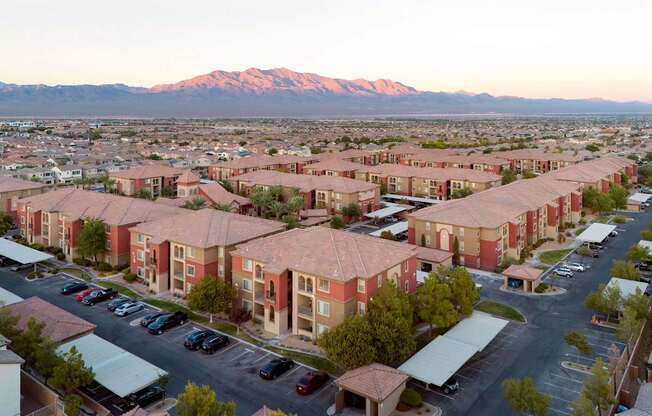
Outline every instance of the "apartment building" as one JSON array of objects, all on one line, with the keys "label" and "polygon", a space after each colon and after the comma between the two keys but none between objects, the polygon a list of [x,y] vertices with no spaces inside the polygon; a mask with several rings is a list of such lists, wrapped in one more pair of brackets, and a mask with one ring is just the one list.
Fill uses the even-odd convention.
[{"label": "apartment building", "polygon": [[210,209],[203,209],[175,216],[173,221],[167,218],[141,223],[129,229],[131,257],[130,264],[131,272],[144,279],[151,290],[157,293],[169,291],[174,295],[185,296],[190,291],[191,287],[206,276],[212,276],[231,282],[231,253],[234,249],[235,245],[283,231],[287,226],[283,223]]},{"label": "apartment building", "polygon": [[455,190],[469,189],[474,193],[482,191],[501,184],[501,177],[496,174],[477,170],[457,168],[442,168],[414,167],[401,164],[382,164],[375,166],[366,166],[357,170],[355,174],[356,179],[384,186],[388,193],[442,200],[450,199]]},{"label": "apartment building", "polygon": [[248,195],[256,187],[268,188],[274,186],[282,186],[288,195],[294,189],[299,190],[304,199],[304,209],[318,209],[323,208],[327,209],[329,214],[339,213],[346,206],[352,203],[359,204],[363,213],[370,212],[379,207],[379,185],[337,176],[320,176],[282,173],[282,172],[262,170],[241,175],[231,178],[230,182],[241,194]]},{"label": "apartment building", "polygon": [[114,188],[121,194],[128,196],[132,196],[136,195],[142,190],[149,191],[153,197],[161,196],[164,188],[172,188],[175,195],[177,191],[177,179],[186,172],[185,170],[161,165],[153,164],[136,167],[121,171],[109,173],[109,177],[115,181]]},{"label": "apartment building", "polygon": [[355,178],[356,171],[367,167],[366,165],[341,159],[335,159],[331,158],[305,166],[304,169],[304,173],[309,175],[326,176],[335,176],[351,178]]},{"label": "apartment building", "polygon": [[518,150],[508,151],[495,153],[495,157],[503,158],[509,161],[511,169],[519,173],[526,171],[542,174],[552,171],[556,171],[565,167],[576,164],[582,161],[581,157],[563,153],[546,152],[534,149],[520,149]]},{"label": "apartment building", "polygon": [[132,198],[71,188],[67,188],[21,199],[17,202],[17,212],[21,233],[31,243],[38,243],[48,246],[62,247],[68,261],[78,257],[78,245],[79,237],[84,221],[90,218],[102,220],[106,227],[106,251],[100,259],[114,265],[126,265],[130,263],[130,228],[140,223],[163,218],[169,219],[189,212],[189,210],[173,207],[142,199]]},{"label": "apartment building", "polygon": [[601,158],[573,165],[551,172],[545,175],[560,181],[567,181],[579,183],[584,187],[593,187],[603,192],[608,192],[610,184],[622,184],[622,175],[627,176],[629,183],[637,183],[638,167],[636,163],[629,159],[613,156],[608,156]]},{"label": "apartment building", "polygon": [[274,170],[283,172],[299,174],[303,173],[304,166],[319,161],[319,157],[305,157],[290,155],[269,156],[265,155],[263,156],[254,156],[222,162],[208,167],[208,175],[211,180],[226,180],[239,175],[260,170]]},{"label": "apartment building", "polygon": [[581,187],[578,183],[558,181],[547,176],[533,179],[516,181],[508,185],[493,188],[462,199],[448,201],[422,209],[408,216],[408,240],[412,244],[453,252],[455,238],[458,240],[461,263],[465,266],[493,271],[506,257],[519,258],[523,249],[541,238],[556,238],[560,225],[568,222],[575,223],[580,219],[582,205],[581,198]]},{"label": "apartment building", "polygon": [[16,215],[18,199],[44,193],[48,190],[46,184],[18,179],[8,176],[0,176],[0,211],[14,216]]},{"label": "apartment building", "polygon": [[232,277],[234,286],[238,289],[242,308],[251,312],[253,317],[261,321],[266,331],[276,334],[290,333],[315,339],[329,329],[339,325],[347,315],[365,313],[369,302],[378,288],[389,281],[409,293],[416,291],[416,247],[405,244],[318,226],[301,229],[295,229],[240,245],[232,253]]}]

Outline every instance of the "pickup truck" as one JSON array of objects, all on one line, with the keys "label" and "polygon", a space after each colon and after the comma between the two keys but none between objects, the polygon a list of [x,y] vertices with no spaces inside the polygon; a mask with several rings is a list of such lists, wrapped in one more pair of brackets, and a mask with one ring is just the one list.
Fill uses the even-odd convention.
[{"label": "pickup truck", "polygon": [[86,305],[91,306],[103,301],[114,298],[118,294],[116,290],[111,288],[95,291],[89,294],[89,295],[82,299],[82,303]]}]

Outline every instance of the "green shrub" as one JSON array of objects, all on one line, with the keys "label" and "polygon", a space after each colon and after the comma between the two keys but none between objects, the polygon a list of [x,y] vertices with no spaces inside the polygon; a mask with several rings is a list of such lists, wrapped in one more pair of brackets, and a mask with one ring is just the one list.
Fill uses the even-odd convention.
[{"label": "green shrub", "polygon": [[627,220],[628,219],[624,216],[620,215],[617,215],[613,217],[613,222],[617,224],[624,224]]},{"label": "green shrub", "polygon": [[535,289],[535,292],[538,293],[544,293],[549,287],[548,285],[544,283],[540,283]]},{"label": "green shrub", "polygon": [[78,265],[87,267],[91,265],[91,261],[87,259],[77,257],[79,258],[73,258],[73,263],[77,264]]},{"label": "green shrub", "polygon": [[110,263],[99,261],[95,267],[98,271],[103,272],[108,272],[113,270],[113,267],[109,264]]},{"label": "green shrub", "polygon": [[66,258],[65,254],[62,252],[63,253],[58,253],[56,254],[56,258],[61,261],[64,261]]},{"label": "green shrub", "polygon": [[586,246],[582,246],[577,249],[577,254],[587,257],[592,256],[592,250]]},{"label": "green shrub", "polygon": [[400,402],[410,407],[415,408],[422,406],[422,398],[420,394],[415,390],[411,388],[406,388],[401,394],[400,398]]},{"label": "green shrub", "polygon": [[26,276],[28,280],[32,280],[37,278],[41,278],[42,277],[42,273],[39,271],[32,271]]},{"label": "green shrub", "polygon": [[587,222],[588,221],[584,218],[582,218],[577,222],[581,225],[585,225]]},{"label": "green shrub", "polygon": [[130,283],[134,282],[137,278],[137,275],[132,273],[125,273],[123,277],[124,280]]},{"label": "green shrub", "polygon": [[124,264],[120,264],[112,267],[112,271],[117,272],[119,272],[124,271],[129,269],[129,265]]},{"label": "green shrub", "polygon": [[31,249],[32,248],[39,251],[43,251],[45,248],[46,247],[42,244],[38,243],[35,243],[31,245]]}]

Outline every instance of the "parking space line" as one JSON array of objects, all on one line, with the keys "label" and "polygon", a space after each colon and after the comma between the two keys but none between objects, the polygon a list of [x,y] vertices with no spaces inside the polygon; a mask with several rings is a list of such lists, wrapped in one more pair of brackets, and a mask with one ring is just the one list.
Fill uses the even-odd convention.
[{"label": "parking space line", "polygon": [[244,351],[240,354],[234,358],[229,361],[232,362],[247,354],[254,353],[254,351],[247,348],[245,348],[245,351]]},{"label": "parking space line", "polygon": [[554,412],[560,413],[564,415],[569,415],[572,413],[564,411],[551,407],[549,407],[549,411],[550,410]]},{"label": "parking space line", "polygon": [[575,382],[579,384],[583,384],[583,381],[578,380],[560,375],[555,373],[550,373],[551,376],[554,376],[563,379]]},{"label": "parking space line", "polygon": [[567,388],[562,386],[551,384],[547,382],[544,382],[544,384],[554,388],[568,391],[576,395],[580,393],[580,390],[575,390]]},{"label": "parking space line", "polygon": [[242,345],[238,342],[233,342],[232,345],[229,346],[217,352],[213,355],[218,355],[223,353],[238,346],[238,345]]},{"label": "parking space line", "polygon": [[250,365],[252,365],[266,358],[270,355],[272,354],[268,352],[269,353],[267,353],[263,356],[250,363]]},{"label": "parking space line", "polygon": [[288,372],[284,373],[286,374],[280,375],[282,376],[276,379],[283,379],[285,378],[299,369],[303,367],[300,365],[295,365],[295,368],[294,368]]}]

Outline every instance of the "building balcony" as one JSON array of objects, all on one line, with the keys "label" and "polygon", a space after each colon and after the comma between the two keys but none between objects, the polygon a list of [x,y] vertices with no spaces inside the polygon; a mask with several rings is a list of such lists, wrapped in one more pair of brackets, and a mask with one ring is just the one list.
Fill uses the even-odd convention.
[{"label": "building balcony", "polygon": [[175,279],[183,281],[184,280],[184,276],[183,273],[181,273],[175,272],[173,276],[174,276]]},{"label": "building balcony", "polygon": [[254,273],[254,277],[257,282],[264,283],[264,277],[262,272],[256,272],[258,273]]},{"label": "building balcony", "polygon": [[264,297],[262,293],[256,292],[258,293],[255,293],[254,301],[257,303],[262,304],[264,304]]},{"label": "building balcony", "polygon": [[298,328],[297,329],[297,335],[302,336],[309,338],[312,338],[313,336],[313,331],[312,327],[300,327]]},{"label": "building balcony", "polygon": [[299,316],[300,316],[304,318],[312,320],[313,318],[313,311],[311,307],[309,306],[299,305],[297,311]]},{"label": "building balcony", "polygon": [[269,303],[274,304],[275,304],[276,298],[276,294],[273,292],[268,292],[270,291],[266,292],[266,298]]},{"label": "building balcony", "polygon": [[313,284],[303,284],[299,283],[298,286],[298,291],[302,293],[311,295],[314,293],[314,289],[312,285]]}]

